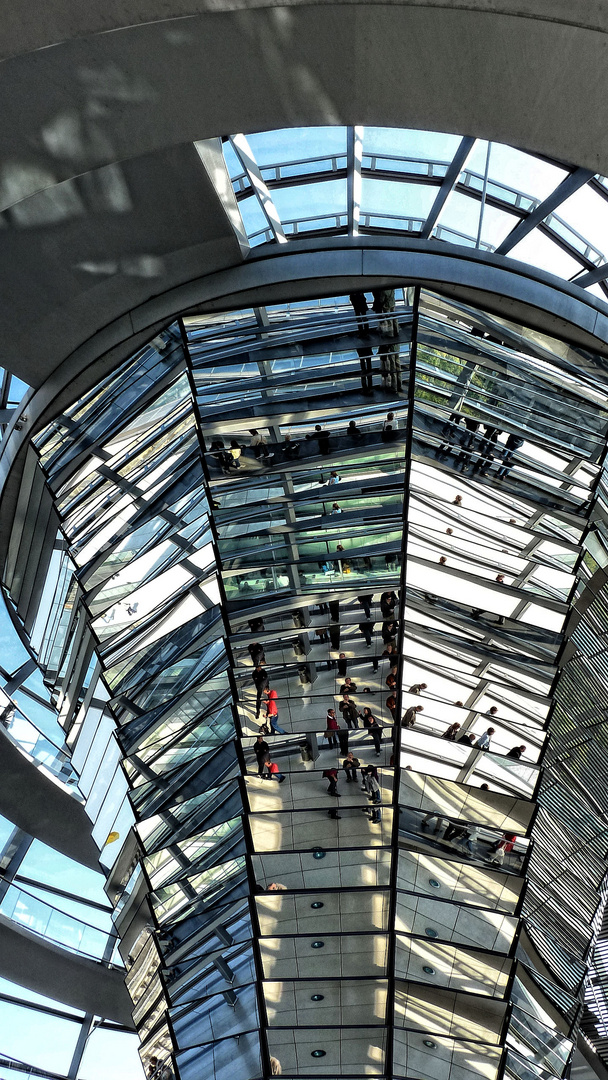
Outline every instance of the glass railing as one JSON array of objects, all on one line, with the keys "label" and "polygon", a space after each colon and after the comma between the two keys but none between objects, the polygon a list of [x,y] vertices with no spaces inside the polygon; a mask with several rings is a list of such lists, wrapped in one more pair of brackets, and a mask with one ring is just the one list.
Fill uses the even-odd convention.
[{"label": "glass railing", "polygon": [[55,908],[17,886],[10,885],[0,904],[0,913],[31,932],[64,948],[100,962],[107,952],[109,939],[115,939],[116,935],[104,931]]},{"label": "glass railing", "polygon": [[9,705],[4,709],[4,713],[0,718],[0,722],[18,746],[31,757],[36,765],[45,768],[55,777],[68,787],[71,793],[81,800],[77,785],[77,777],[74,775],[68,754],[57,747],[45,736],[38,729],[29,719]]}]

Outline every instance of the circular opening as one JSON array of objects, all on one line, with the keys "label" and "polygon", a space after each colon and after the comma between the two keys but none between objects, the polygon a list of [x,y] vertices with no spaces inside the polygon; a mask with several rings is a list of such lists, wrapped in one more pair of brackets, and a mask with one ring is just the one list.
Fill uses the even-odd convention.
[{"label": "circular opening", "polygon": [[432,1049],[436,1048],[437,1044],[436,1044],[430,1039],[424,1039],[423,1042],[424,1046]]},{"label": "circular opening", "polygon": [[320,1049],[315,1049],[317,1050],[312,1051],[311,1055],[315,1058],[319,1058],[327,1055],[325,1051]]},{"label": "circular opening", "polygon": [[315,910],[321,909],[324,905],[324,903],[320,901],[316,901],[310,904],[311,908]]},{"label": "circular opening", "polygon": [[436,973],[435,970],[432,966],[428,965],[423,965],[423,970],[426,974],[433,975]]},{"label": "circular opening", "polygon": [[324,942],[319,940],[312,942],[311,947],[311,948],[318,949],[324,947]]},{"label": "circular opening", "polygon": [[320,994],[313,994],[311,997],[311,1001],[317,1002],[320,1001],[324,1000],[324,995]]},{"label": "circular opening", "polygon": [[323,849],[319,848],[313,848],[313,857],[316,859],[323,859],[327,853]]},{"label": "circular opening", "polygon": [[425,929],[425,935],[430,938],[434,938],[433,939],[438,937],[438,935],[437,931],[432,928],[428,927],[426,928]]},{"label": "circular opening", "polygon": [[433,888],[440,888],[440,883],[437,879],[431,878],[429,880],[429,885]]}]

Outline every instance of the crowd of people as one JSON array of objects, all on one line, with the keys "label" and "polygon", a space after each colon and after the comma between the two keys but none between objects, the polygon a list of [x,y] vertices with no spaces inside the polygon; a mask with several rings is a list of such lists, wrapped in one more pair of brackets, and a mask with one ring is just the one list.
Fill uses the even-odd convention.
[{"label": "crowd of people", "polygon": [[[455,456],[455,467],[462,472],[470,468],[473,475],[477,474],[481,476],[494,475],[495,479],[502,480],[507,476],[513,465],[515,452],[523,445],[524,439],[513,433],[504,433],[497,426],[483,423],[464,413],[455,411],[450,414],[441,431],[442,442],[437,450],[437,457],[441,458],[451,454]],[[490,471],[493,465],[497,465],[494,472]],[[507,437],[502,441],[503,434]]]},{"label": "crowd of people", "polygon": [[[209,457],[216,462],[223,474],[228,475],[242,469],[244,460],[263,465],[275,460],[283,463],[300,459],[303,447],[309,447],[308,454],[318,454],[324,457],[329,456],[336,445],[335,441],[345,437],[356,444],[362,442],[368,433],[377,438],[378,432],[383,443],[394,442],[399,436],[400,426],[399,419],[394,410],[389,410],[381,421],[376,417],[371,418],[369,432],[361,429],[355,420],[349,420],[345,430],[334,428],[330,431],[318,424],[300,439],[286,433],[282,442],[269,443],[266,435],[257,428],[249,429],[249,438],[245,446],[234,437],[227,440],[218,435],[209,444]],[[327,480],[321,479],[322,486],[333,487],[339,485],[343,478],[334,469]],[[243,453],[249,451],[251,457],[243,460]]]}]

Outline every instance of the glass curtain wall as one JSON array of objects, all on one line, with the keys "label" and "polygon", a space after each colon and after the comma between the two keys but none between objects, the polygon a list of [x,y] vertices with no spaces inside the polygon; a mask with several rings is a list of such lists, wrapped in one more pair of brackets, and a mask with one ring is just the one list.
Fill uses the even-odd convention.
[{"label": "glass curtain wall", "polygon": [[[121,756],[132,817],[101,819],[126,845],[106,862],[145,1061],[152,1072],[170,1067],[185,1079],[268,1076],[280,1066],[285,1077],[563,1077],[572,1048],[605,866],[601,799],[593,788],[588,742],[578,740],[562,670],[576,683],[586,640],[566,641],[568,608],[589,582],[603,586],[603,463],[608,417],[603,360],[426,291],[380,289],[322,302],[287,304],[177,323],[40,435],[37,446],[77,573],[58,582],[57,641],[46,649],[61,686],[60,711],[81,774],[108,771],[88,789],[87,808],[115,784],[111,811],[120,812],[123,789],[112,771]],[[75,649],[88,692],[77,691]],[[137,842],[125,840],[134,817]]]}]

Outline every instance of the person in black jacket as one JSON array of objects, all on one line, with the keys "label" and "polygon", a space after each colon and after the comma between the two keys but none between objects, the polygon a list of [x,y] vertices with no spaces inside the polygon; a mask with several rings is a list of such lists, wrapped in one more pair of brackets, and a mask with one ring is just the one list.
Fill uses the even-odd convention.
[{"label": "person in black jacket", "polygon": [[356,729],[358,726],[358,716],[359,714],[355,702],[350,700],[348,693],[345,693],[342,700],[338,706],[343,718],[346,723],[348,728]]},{"label": "person in black jacket", "polygon": [[264,646],[260,642],[256,642],[247,646],[254,667],[265,662]]},{"label": "person in black jacket", "polygon": [[264,774],[264,767],[266,758],[269,754],[269,747],[262,735],[258,735],[254,744],[253,748],[256,758],[258,766],[258,775],[262,777]]},{"label": "person in black jacket", "polygon": [[520,448],[524,442],[522,438],[511,433],[507,439],[503,453],[503,461],[496,474],[496,479],[504,479],[512,467],[514,454],[516,450]]},{"label": "person in black jacket", "polygon": [[262,694],[264,690],[269,687],[269,679],[267,671],[261,664],[257,664],[251,673],[251,677],[256,688],[256,719],[259,718],[261,706]]},{"label": "person in black jacket", "polygon": [[365,618],[370,620],[371,614],[371,606],[373,602],[373,595],[365,595],[357,596],[357,601],[364,610]]}]

